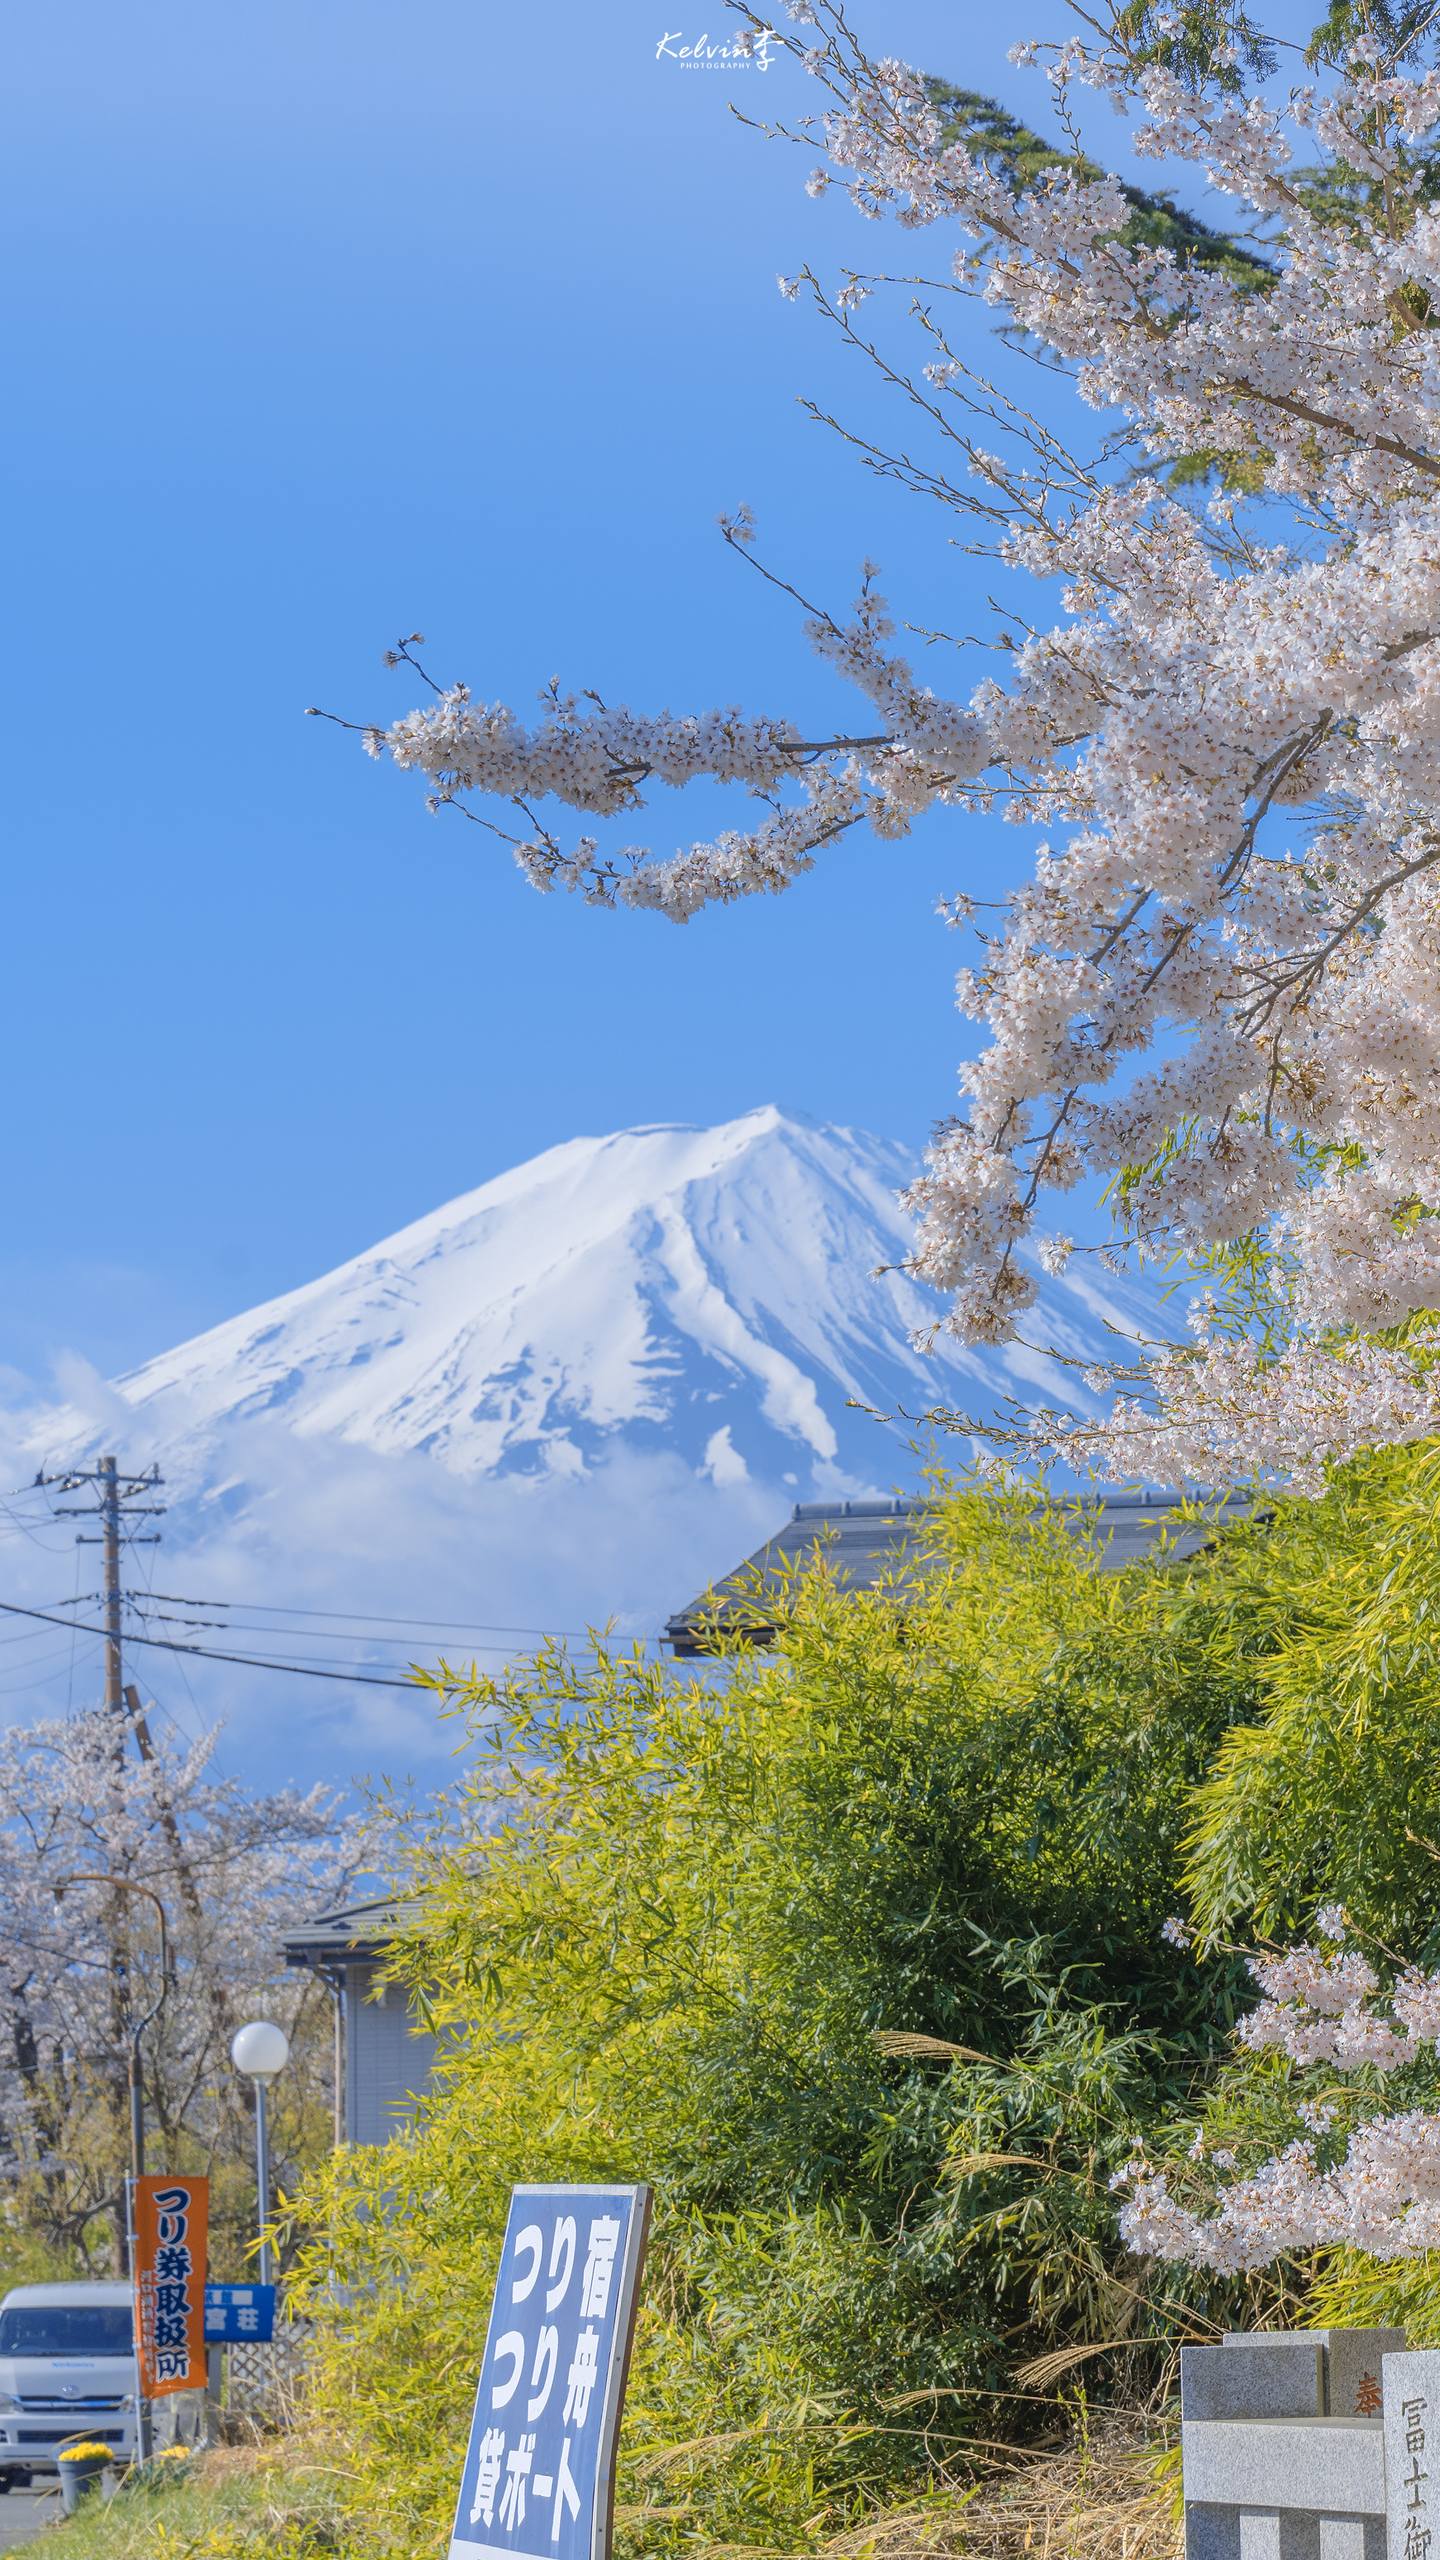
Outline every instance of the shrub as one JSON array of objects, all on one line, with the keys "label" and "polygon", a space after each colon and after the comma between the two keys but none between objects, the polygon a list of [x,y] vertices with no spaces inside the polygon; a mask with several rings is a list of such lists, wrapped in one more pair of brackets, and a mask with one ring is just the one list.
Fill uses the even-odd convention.
[{"label": "shrub", "polygon": [[1227,1731],[1257,1711],[1255,1646],[1220,1556],[1101,1573],[1064,1524],[1022,1499],[956,1493],[937,1509],[919,1587],[846,1598],[822,1569],[795,1580],[778,1658],[734,1657],[703,1678],[605,1649],[583,1670],[556,1650],[472,1700],[476,1751],[458,1800],[414,1845],[424,1918],[400,1961],[451,2053],[413,2135],[379,2152],[343,2152],[306,2198],[325,2226],[305,2271],[321,2327],[320,2400],[351,2445],[364,2508],[397,2553],[432,2549],[448,2521],[509,2184],[525,2178],[647,2178],[657,2191],[650,2271],[630,2395],[619,2526],[626,2546],[656,2551],[706,2540],[803,2548],[890,2500],[957,2479],[973,2440],[1022,2431],[1036,2404],[1016,2365],[1099,2339],[1152,2340],[1173,2323],[1120,2258],[1106,2181],[1137,2128],[1181,2107],[1234,2013],[1240,1977],[1229,1957],[1184,1964],[1160,1934],[1175,1901],[1189,1799]]}]

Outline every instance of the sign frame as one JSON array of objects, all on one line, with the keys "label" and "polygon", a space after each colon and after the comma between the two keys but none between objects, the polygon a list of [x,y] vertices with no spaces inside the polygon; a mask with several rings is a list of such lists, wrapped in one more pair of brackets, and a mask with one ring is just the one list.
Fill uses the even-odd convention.
[{"label": "sign frame", "polygon": [[[205,2339],[208,2348],[242,2344],[269,2344],[273,2342],[277,2302],[277,2286],[254,2283],[231,2284],[207,2282],[204,2288]],[[246,2310],[255,2312],[258,2326],[240,2327],[239,2316]]]},{"label": "sign frame", "polygon": [[619,2426],[632,2357],[640,2284],[651,2220],[653,2192],[649,2184],[611,2181],[602,2183],[538,2182],[513,2185],[492,2293],[470,2427],[467,2436],[449,2548],[450,2560],[536,2560],[498,2541],[479,2541],[464,2512],[465,2494],[482,2419],[481,2395],[502,2312],[500,2293],[511,2235],[527,2207],[545,2201],[597,2206],[624,2198],[630,2207],[623,2249],[615,2260],[615,2322],[598,2425],[588,2560],[608,2560],[612,2544]]},{"label": "sign frame", "polygon": [[[132,2180],[132,2291],[138,2397],[148,2401],[177,2392],[204,2390],[207,2372],[204,2326],[204,2298],[208,2263],[209,2177],[202,2174],[156,2173]],[[156,2320],[183,2316],[169,2309],[157,2316],[157,2296],[162,2284],[185,2294],[185,2367],[179,2374],[161,2371],[161,2360],[177,2353],[178,2340],[156,2345]],[[159,2260],[164,2250],[182,2251],[189,2261],[188,2272],[159,2277]]]}]

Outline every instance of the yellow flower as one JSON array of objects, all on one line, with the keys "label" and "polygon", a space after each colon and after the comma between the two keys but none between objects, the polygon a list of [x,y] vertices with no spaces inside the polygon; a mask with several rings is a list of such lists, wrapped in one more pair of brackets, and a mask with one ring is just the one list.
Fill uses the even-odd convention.
[{"label": "yellow flower", "polygon": [[109,2445],[98,2442],[80,2442],[61,2447],[58,2458],[61,2462],[100,2459],[107,2461],[112,2460],[112,2449]]}]

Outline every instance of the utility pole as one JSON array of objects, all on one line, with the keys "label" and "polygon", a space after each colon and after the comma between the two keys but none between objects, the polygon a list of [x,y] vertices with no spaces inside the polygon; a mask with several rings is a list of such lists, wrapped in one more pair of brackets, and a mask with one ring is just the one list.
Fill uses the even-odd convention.
[{"label": "utility pole", "polygon": [[38,1475],[36,1483],[66,1493],[92,1489],[97,1497],[93,1505],[58,1507],[55,1517],[95,1517],[99,1523],[98,1535],[77,1534],[77,1544],[95,1543],[102,1548],[105,1667],[104,1705],[115,1737],[113,1752],[117,1763],[123,1758],[127,1717],[123,1662],[123,1593],[121,1577],[122,1546],[157,1543],[159,1533],[137,1533],[128,1524],[139,1516],[161,1516],[167,1505],[140,1498],[158,1489],[163,1481],[156,1466],[139,1475],[121,1474],[114,1454],[102,1456],[94,1467],[69,1468],[52,1476]]},{"label": "utility pole", "polygon": [[[142,1499],[162,1483],[157,1465],[140,1475],[122,1474],[114,1454],[102,1456],[96,1465],[37,1475],[36,1484],[65,1493],[94,1491],[95,1503],[56,1507],[54,1517],[97,1518],[99,1534],[77,1533],[77,1544],[97,1544],[102,1548],[105,1643],[104,1707],[108,1726],[113,1800],[117,1815],[122,1800],[129,1714],[124,1684],[121,1561],[123,1546],[158,1543],[158,1533],[140,1533],[129,1525],[139,1517],[161,1516],[166,1504]],[[120,2122],[129,2111],[132,2162],[123,2235],[117,2220],[116,2241],[133,2270],[133,2178],[141,2172],[144,2139],[140,2044],[134,2021],[134,1985],[125,1893],[150,1889],[112,1875],[108,1881],[112,2036],[116,2051],[129,2046],[124,2085],[116,2089],[116,2115]],[[166,1958],[162,1933],[162,1995]]]},{"label": "utility pole", "polygon": [[117,1721],[123,1704],[122,1605],[120,1574],[120,1510],[117,1461],[113,1454],[100,1459],[99,1507],[102,1525],[104,1604],[106,1635],[105,1705],[110,1716]]}]

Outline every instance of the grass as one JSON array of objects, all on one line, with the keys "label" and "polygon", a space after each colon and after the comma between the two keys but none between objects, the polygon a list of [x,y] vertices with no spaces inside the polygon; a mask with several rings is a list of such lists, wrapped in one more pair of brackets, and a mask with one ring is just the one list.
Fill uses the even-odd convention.
[{"label": "grass", "polygon": [[1171,2492],[1156,2476],[1149,2431],[1142,2422],[1115,2419],[1083,2425],[1066,2447],[1020,2464],[1008,2478],[976,2496],[966,2508],[962,2533],[966,2560],[1181,2560],[1183,2529]]},{"label": "grass", "polygon": [[281,2445],[223,2449],[199,2456],[156,2484],[124,2483],[107,2504],[95,2499],[45,2537],[45,2551],[56,2560],[330,2560],[344,2549],[346,2530],[336,2489],[336,2475],[322,2448],[291,2437]]},{"label": "grass", "polygon": [[[1152,2431],[1143,2419],[1082,2422],[1064,2449],[1016,2459],[968,2492],[896,2507],[828,2546],[824,2560],[1180,2560],[1181,2538],[1172,2497],[1155,2475]],[[206,2453],[157,2486],[127,2485],[105,2506],[96,2501],[45,2537],[46,2560],[358,2560],[366,2545],[338,2495],[343,2472],[321,2444],[302,2432],[278,2442]],[[776,2560],[757,2552],[746,2560]]]},{"label": "grass", "polygon": [[885,2510],[827,2546],[822,2560],[1183,2560],[1183,2529],[1172,2489],[1157,2472],[1154,2418],[1114,2413],[1099,2417],[1080,2409],[1069,2440],[1056,2450],[1015,2456],[997,2464],[968,2491]]}]

